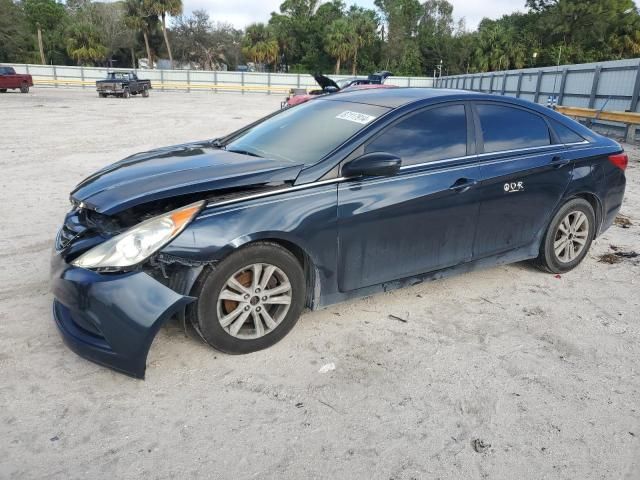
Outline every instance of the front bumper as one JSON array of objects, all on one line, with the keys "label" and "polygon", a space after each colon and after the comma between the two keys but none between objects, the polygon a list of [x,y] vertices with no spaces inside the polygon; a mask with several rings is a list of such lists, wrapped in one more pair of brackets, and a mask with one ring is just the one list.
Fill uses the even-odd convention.
[{"label": "front bumper", "polygon": [[77,354],[92,361],[137,378],[144,378],[147,354],[154,338],[163,323],[195,299],[175,292],[143,272],[101,274],[67,264],[61,256],[54,253],[51,264],[51,287],[54,297],[53,316],[65,343]]}]

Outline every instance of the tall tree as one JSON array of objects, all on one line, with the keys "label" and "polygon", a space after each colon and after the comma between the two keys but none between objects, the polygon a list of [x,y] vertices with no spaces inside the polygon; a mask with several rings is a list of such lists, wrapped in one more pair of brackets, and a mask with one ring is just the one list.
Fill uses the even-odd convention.
[{"label": "tall tree", "polygon": [[78,65],[93,64],[105,59],[107,53],[107,49],[101,42],[97,30],[91,24],[85,23],[80,24],[73,24],[69,29],[67,33],[66,47],[69,55],[76,61]]},{"label": "tall tree", "polygon": [[0,16],[0,62],[26,62],[33,54],[32,41],[32,37],[29,31],[29,25],[23,9],[11,0],[0,0],[0,11],[3,12]]},{"label": "tall tree", "polygon": [[131,50],[135,44],[135,31],[127,26],[125,19],[126,6],[122,1],[116,2],[95,2],[90,4],[86,21],[94,27],[99,37],[101,42],[106,47],[106,57],[111,58],[119,49]]},{"label": "tall tree", "polygon": [[149,68],[153,68],[154,64],[154,58],[150,47],[149,36],[150,32],[158,21],[157,16],[148,5],[146,0],[126,0],[125,7],[124,22],[130,29],[141,32],[143,36],[147,57],[149,64]]},{"label": "tall tree", "polygon": [[149,4],[152,11],[161,18],[162,29],[165,43],[170,63],[170,69],[174,67],[173,62],[173,58],[170,44],[167,32],[166,19],[167,15],[174,16],[181,14],[183,9],[182,0],[149,0]]},{"label": "tall tree", "polygon": [[263,23],[256,23],[247,27],[245,34],[242,51],[245,56],[252,59],[254,63],[261,68],[264,64],[269,65],[275,63],[278,57],[278,43],[271,29]]},{"label": "tall tree", "polygon": [[455,23],[453,17],[453,6],[446,0],[428,0],[423,4],[423,8],[419,22],[418,33],[418,40],[424,65],[432,68],[439,64],[440,60],[446,59],[450,61],[454,46],[454,37]]},{"label": "tall tree", "polygon": [[378,24],[378,19],[374,11],[360,7],[352,6],[349,11],[347,16],[347,20],[350,24],[350,32],[351,36],[350,41],[352,45],[352,75],[356,75],[357,69],[358,55],[364,47],[371,45],[375,41]]},{"label": "tall tree", "polygon": [[356,48],[352,41],[354,34],[353,27],[346,18],[341,18],[334,21],[328,28],[326,34],[326,41],[325,48],[328,53],[336,59],[335,74],[340,74],[341,62],[345,61],[352,56]]},{"label": "tall tree", "polygon": [[172,31],[173,37],[172,41],[174,57],[185,63],[198,64],[203,70],[210,70],[222,68],[222,64],[229,65],[233,62],[238,63],[239,59],[239,46],[242,39],[242,32],[236,29],[230,24],[222,23],[212,24],[208,13],[203,10],[196,10],[190,15],[180,15],[174,19]]},{"label": "tall tree", "polygon": [[395,73],[400,74],[409,73],[404,69],[409,65],[414,73],[417,66],[415,49],[417,48],[416,41],[419,22],[423,10],[422,6],[418,0],[375,0],[375,4],[381,11],[386,22],[387,34],[384,52],[384,63],[383,67],[393,69]]},{"label": "tall tree", "polygon": [[24,0],[23,6],[28,21],[37,35],[37,42],[39,50],[41,63],[46,64],[45,46],[51,49],[54,48],[56,30],[64,27],[63,22],[66,16],[66,12],[64,6],[52,0]]}]

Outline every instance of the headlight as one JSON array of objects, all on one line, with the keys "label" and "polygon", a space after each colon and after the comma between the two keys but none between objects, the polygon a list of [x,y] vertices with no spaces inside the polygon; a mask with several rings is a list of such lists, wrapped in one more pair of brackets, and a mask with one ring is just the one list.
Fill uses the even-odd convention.
[{"label": "headlight", "polygon": [[143,222],[91,249],[70,263],[75,266],[85,268],[112,268],[129,267],[137,264],[146,259],[176,237],[190,222],[200,210],[205,201],[201,201],[159,216],[154,217]]}]

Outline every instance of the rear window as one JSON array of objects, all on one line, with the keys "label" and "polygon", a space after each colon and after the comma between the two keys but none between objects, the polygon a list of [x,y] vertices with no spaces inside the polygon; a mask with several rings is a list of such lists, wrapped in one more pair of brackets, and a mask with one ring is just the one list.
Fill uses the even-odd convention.
[{"label": "rear window", "polygon": [[500,105],[478,104],[477,108],[481,123],[485,153],[504,151],[551,145],[550,133],[546,122],[539,116],[524,110]]},{"label": "rear window", "polygon": [[550,120],[553,128],[560,142],[564,144],[584,142],[586,140],[582,137],[569,128],[554,120]]}]

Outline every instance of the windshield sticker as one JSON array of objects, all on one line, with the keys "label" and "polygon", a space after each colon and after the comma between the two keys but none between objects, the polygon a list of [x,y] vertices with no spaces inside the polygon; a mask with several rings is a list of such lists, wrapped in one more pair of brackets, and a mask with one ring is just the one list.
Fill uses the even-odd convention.
[{"label": "windshield sticker", "polygon": [[344,111],[336,116],[336,118],[346,120],[364,125],[370,122],[377,117],[357,112],[349,111]]}]

